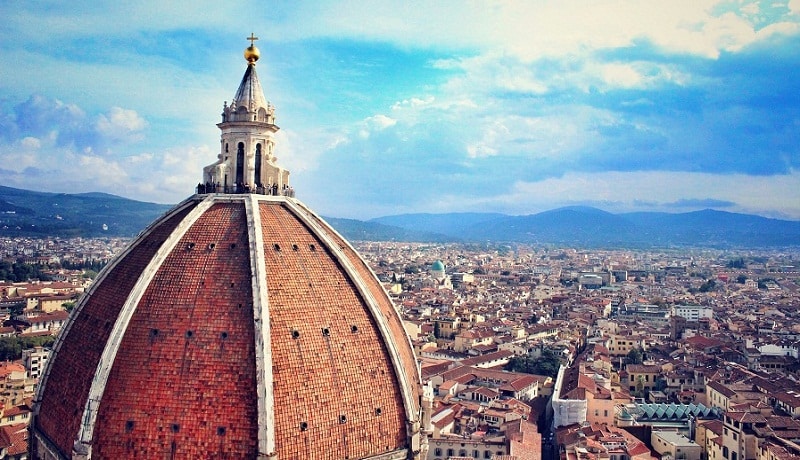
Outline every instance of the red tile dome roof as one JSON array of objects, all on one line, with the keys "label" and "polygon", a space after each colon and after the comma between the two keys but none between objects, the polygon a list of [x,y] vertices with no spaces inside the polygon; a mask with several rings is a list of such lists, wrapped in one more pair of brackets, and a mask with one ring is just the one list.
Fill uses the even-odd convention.
[{"label": "red tile dome roof", "polygon": [[349,244],[324,221],[293,198],[281,196],[208,194],[189,197],[149,227],[99,275],[99,279],[80,301],[58,341],[35,401],[31,440],[34,458],[206,458],[220,456],[227,458],[414,458],[420,442],[420,377],[411,346],[392,303],[371,270]]}]

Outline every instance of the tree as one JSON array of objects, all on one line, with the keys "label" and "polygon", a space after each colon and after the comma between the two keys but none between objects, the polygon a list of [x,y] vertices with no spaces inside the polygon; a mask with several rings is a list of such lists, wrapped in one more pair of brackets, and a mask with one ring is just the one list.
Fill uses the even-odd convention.
[{"label": "tree", "polygon": [[4,337],[0,338],[0,360],[6,360],[13,361],[21,358],[22,354],[22,350],[33,348],[39,346],[47,348],[52,346],[55,341],[55,336],[49,336],[26,337],[22,338],[13,336],[11,337]]},{"label": "tree", "polygon": [[737,277],[737,283],[739,284],[743,284],[746,282],[747,278],[747,276],[742,274]]},{"label": "tree", "polygon": [[772,278],[763,278],[758,281],[758,288],[761,289],[767,289],[767,283],[774,283],[776,279]]},{"label": "tree", "polygon": [[47,269],[48,265],[30,264],[26,263],[21,259],[16,260],[18,261],[12,263],[8,261],[0,261],[0,281],[23,282],[33,279],[37,279],[45,281],[50,280],[50,277],[46,275],[42,272],[42,268]]},{"label": "tree", "polygon": [[541,350],[541,355],[537,357],[530,353],[525,355],[512,357],[508,364],[505,367],[506,370],[517,372],[556,377],[561,363],[558,354],[550,349],[546,348]]},{"label": "tree", "polygon": [[739,257],[741,258],[731,260],[727,263],[727,267],[730,268],[735,268],[739,269],[746,268],[746,264],[743,258]]},{"label": "tree", "polygon": [[632,348],[627,355],[627,362],[630,364],[641,364],[643,361],[643,351],[639,348]]},{"label": "tree", "polygon": [[699,291],[704,293],[707,292],[713,291],[716,285],[715,281],[713,279],[709,279],[704,283],[700,286]]},{"label": "tree", "polygon": [[0,340],[0,360],[6,361],[20,359],[22,351],[21,345],[16,337],[2,337]]},{"label": "tree", "polygon": [[15,277],[13,273],[13,268],[10,262],[4,260],[0,260],[0,280],[12,281],[16,281]]},{"label": "tree", "polygon": [[55,340],[55,336],[36,336],[32,337],[28,337],[20,338],[20,341],[22,349],[28,349],[36,347],[40,347],[49,348],[54,344]]},{"label": "tree", "polygon": [[12,319],[23,314],[25,306],[24,304],[16,304],[10,309],[9,314]]}]

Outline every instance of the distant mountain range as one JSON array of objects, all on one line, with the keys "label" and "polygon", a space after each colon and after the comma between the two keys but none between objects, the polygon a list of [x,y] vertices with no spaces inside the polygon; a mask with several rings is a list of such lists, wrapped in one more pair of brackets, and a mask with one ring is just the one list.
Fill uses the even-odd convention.
[{"label": "distant mountain range", "polygon": [[565,207],[530,215],[518,216],[466,213],[442,214],[412,214],[381,217],[370,221],[422,232],[439,233],[461,241],[484,242],[488,241],[499,242],[508,241],[535,244],[587,247],[660,248],[678,246],[713,247],[719,248],[742,247],[750,248],[800,246],[800,222],[765,218],[758,216],[711,210],[705,210],[678,214],[649,212],[614,214],[590,207]]},{"label": "distant mountain range", "polygon": [[63,237],[134,236],[171,207],[170,205],[141,202],[103,193],[88,193],[74,194],[39,192],[0,186],[0,236],[58,236]]},{"label": "distant mountain range", "polygon": [[[517,216],[489,213],[406,214],[381,217],[367,221],[325,217],[342,235],[351,240],[440,242],[508,242],[593,248],[658,248],[688,246],[725,248],[800,247],[800,221],[789,221],[711,210],[676,214],[651,212],[614,214],[590,207],[566,207],[531,215]],[[63,194],[30,191],[0,186],[0,236],[133,236],[169,209],[170,205],[141,202],[103,193]]]}]

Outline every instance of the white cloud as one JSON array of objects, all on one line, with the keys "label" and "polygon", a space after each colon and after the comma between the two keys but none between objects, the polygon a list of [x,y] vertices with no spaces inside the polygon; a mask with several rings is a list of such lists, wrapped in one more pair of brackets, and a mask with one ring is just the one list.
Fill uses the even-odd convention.
[{"label": "white cloud", "polygon": [[[598,122],[605,123],[608,115],[604,112],[578,107],[563,113],[553,113],[537,117],[526,117],[510,115],[498,115],[494,122],[489,121],[479,130],[469,132],[465,137],[478,136],[467,148],[468,156],[472,158],[501,155],[505,157],[519,157],[535,161],[549,158],[565,161],[583,148],[596,141],[596,136],[591,126]],[[491,119],[490,114],[483,114],[482,118]]]},{"label": "white cloud", "polygon": [[365,120],[365,124],[370,128],[376,130],[382,130],[394,125],[398,122],[396,120],[381,114],[369,117]]},{"label": "white cloud", "polygon": [[602,66],[602,77],[605,83],[608,85],[616,87],[629,88],[642,87],[643,77],[631,64],[610,63]]},{"label": "white cloud", "polygon": [[98,116],[96,124],[96,128],[99,134],[110,140],[115,141],[129,142],[140,140],[144,137],[141,131],[146,128],[147,123],[136,111],[117,107],[112,107],[107,114]]},{"label": "white cloud", "polygon": [[434,102],[435,98],[432,96],[427,96],[423,98],[417,97],[412,98],[399,101],[392,105],[392,110],[398,110],[402,109],[406,107],[417,108],[426,106],[430,105]]},{"label": "white cloud", "polygon": [[134,165],[139,164],[146,164],[153,160],[154,156],[152,153],[140,153],[142,154],[133,155],[126,158],[128,162]]},{"label": "white cloud", "polygon": [[319,166],[319,156],[351,142],[347,134],[337,129],[316,126],[307,128],[301,131],[289,129],[281,129],[276,136],[276,151],[278,164],[290,171],[292,175],[290,180],[294,184],[307,178],[310,176],[297,173],[316,170]]},{"label": "white cloud", "polygon": [[649,62],[645,61],[611,62],[606,63],[590,61],[574,72],[560,76],[563,80],[576,87],[587,91],[589,87],[595,86],[603,90],[630,89],[653,89],[669,84],[681,86],[686,86],[693,80],[692,76],[675,65]]},{"label": "white cloud", "polygon": [[[602,61],[601,57],[583,56],[553,60],[557,63],[527,63],[506,55],[485,54],[479,56],[452,60],[448,65],[464,72],[451,77],[440,86],[440,92],[437,96],[437,105],[443,109],[466,111],[470,109],[508,111],[507,99],[533,98],[577,90],[587,94],[593,91],[607,92],[622,89],[655,89],[670,86],[685,86],[702,83],[701,77],[692,75],[678,64],[638,60],[624,61],[620,60]],[[398,103],[393,109],[400,109]]]},{"label": "white cloud", "polygon": [[194,192],[192,187],[202,180],[202,168],[216,159],[216,153],[206,146],[189,145],[184,147],[173,147],[157,152],[149,152],[124,158],[121,162],[121,167],[127,171],[130,176],[130,182],[125,185],[126,193],[144,200],[162,202],[177,202]]},{"label": "white cloud", "polygon": [[757,15],[760,13],[760,7],[758,3],[749,3],[751,4],[746,4],[741,7],[742,12],[752,16]]},{"label": "white cloud", "polygon": [[38,138],[30,137],[26,137],[20,140],[20,146],[25,150],[38,150],[41,146],[41,142]]},{"label": "white cloud", "polygon": [[[590,2],[575,0],[545,0],[526,2],[481,2],[445,1],[420,3],[378,0],[367,3],[352,0],[332,3],[302,2],[280,11],[287,22],[271,24],[277,35],[289,40],[323,36],[353,38],[393,42],[404,46],[458,49],[489,50],[498,49],[527,61],[546,56],[564,56],[594,50],[629,46],[636,41],[645,39],[669,51],[715,57],[720,51],[738,49],[758,39],[750,18],[758,13],[756,4],[744,3],[735,10],[719,14],[715,12],[724,4],[717,0],[690,0],[622,2],[613,0]],[[797,0],[790,0],[789,7],[795,13],[800,10]]]},{"label": "white cloud", "polygon": [[52,144],[53,140],[52,137],[39,138],[31,137],[25,137],[9,144],[0,145],[0,169],[17,173],[21,173],[29,168],[33,168],[47,165],[50,161],[44,159],[41,150],[44,145]]},{"label": "white cloud", "polygon": [[781,22],[783,23],[770,24],[759,30],[756,34],[759,40],[764,40],[776,35],[781,35],[788,36],[800,33],[800,24],[795,23]]},{"label": "white cloud", "polygon": [[[628,46],[637,40],[645,39],[672,51],[714,56],[722,50],[741,47],[757,39],[750,17],[759,16],[757,3],[744,3],[736,10],[717,15],[721,2],[717,0],[689,0],[624,2],[613,0],[587,2],[579,0],[543,0],[524,2],[495,2],[446,0],[434,2],[379,0],[368,2],[350,0],[337,2],[301,1],[258,9],[245,2],[202,2],[194,7],[203,15],[186,14],[185,8],[162,2],[149,1],[109,4],[100,9],[89,3],[45,11],[23,10],[6,15],[7,37],[17,36],[28,43],[41,44],[59,40],[100,35],[105,37],[130,36],[134,33],[190,29],[220,32],[244,10],[248,11],[254,24],[262,24],[261,40],[282,40],[290,42],[310,38],[326,37],[391,42],[405,48],[409,47],[482,50],[499,49],[528,61],[544,56],[563,56],[593,50]],[[790,0],[787,7],[796,15],[800,8],[797,0]],[[37,37],[39,30],[48,30],[48,37]]]},{"label": "white cloud", "polygon": [[74,158],[78,167],[71,166],[67,167],[67,171],[61,171],[71,175],[73,180],[78,179],[86,183],[91,183],[98,189],[108,190],[112,187],[120,187],[125,190],[129,181],[129,177],[126,171],[118,162],[97,156],[93,155],[76,155]]}]

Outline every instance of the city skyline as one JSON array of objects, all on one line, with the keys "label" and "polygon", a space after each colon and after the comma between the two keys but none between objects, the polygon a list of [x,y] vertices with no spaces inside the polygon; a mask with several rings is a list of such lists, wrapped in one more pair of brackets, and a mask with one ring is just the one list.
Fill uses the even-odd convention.
[{"label": "city skyline", "polygon": [[262,55],[257,68],[267,98],[276,106],[278,162],[292,172],[291,180],[299,198],[324,215],[362,219],[410,212],[497,212],[526,215],[566,205],[590,205],[613,212],[638,211],[681,212],[707,208],[800,220],[800,85],[795,74],[800,65],[800,0],[778,2],[436,2],[307,2],[273,5],[204,2],[190,10],[152,2],[131,5],[97,2],[44,5],[34,2],[5,2],[0,7],[6,25],[0,33],[0,182],[8,186],[52,192],[106,192],[144,201],[175,203],[188,196],[218,152],[220,114],[247,66],[241,54],[252,31]]}]

